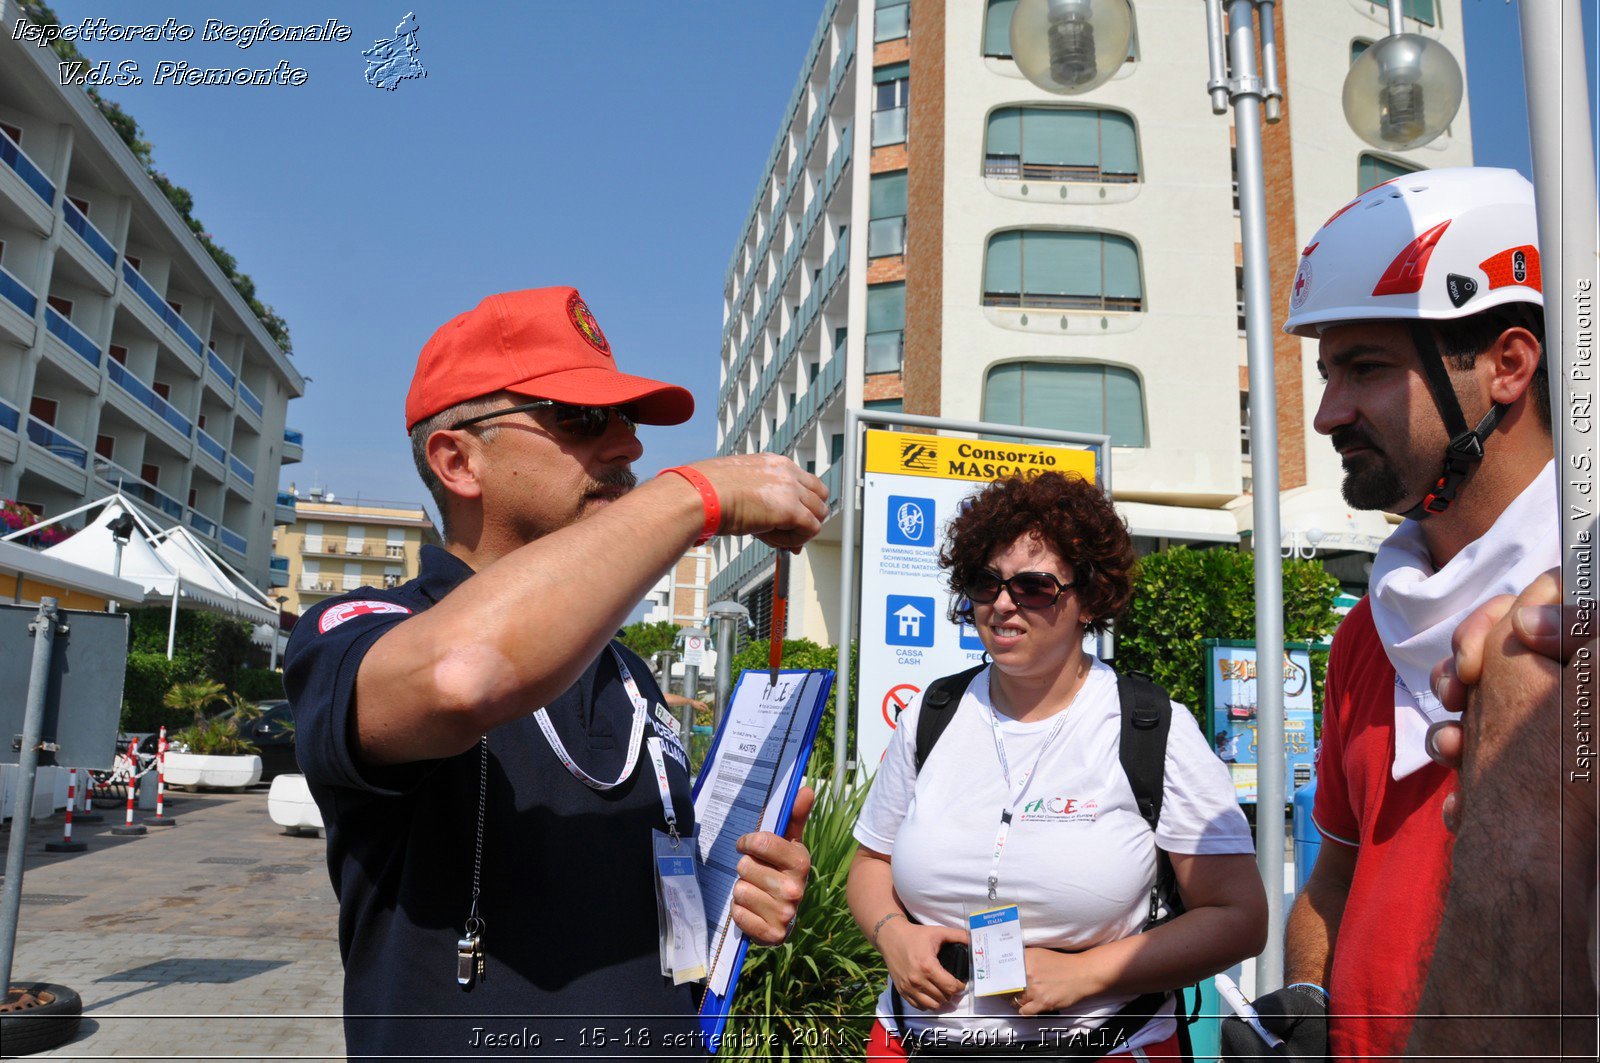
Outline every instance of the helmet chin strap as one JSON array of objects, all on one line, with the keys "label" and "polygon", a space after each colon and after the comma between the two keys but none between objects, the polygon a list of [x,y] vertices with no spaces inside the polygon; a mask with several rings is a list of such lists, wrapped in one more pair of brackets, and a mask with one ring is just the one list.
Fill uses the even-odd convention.
[{"label": "helmet chin strap", "polygon": [[1405,518],[1419,521],[1446,511],[1454,500],[1463,482],[1483,459],[1485,443],[1507,409],[1506,404],[1494,403],[1475,428],[1469,429],[1431,330],[1422,321],[1412,321],[1410,330],[1428,385],[1451,439],[1446,448],[1442,473],[1431,488],[1416,505],[1400,514]]}]

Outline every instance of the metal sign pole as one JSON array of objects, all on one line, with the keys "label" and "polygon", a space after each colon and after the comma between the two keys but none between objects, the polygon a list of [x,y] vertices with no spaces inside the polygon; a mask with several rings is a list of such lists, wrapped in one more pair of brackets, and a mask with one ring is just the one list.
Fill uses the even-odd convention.
[{"label": "metal sign pole", "polygon": [[6,877],[0,901],[0,989],[9,994],[19,918],[27,839],[31,818],[37,770],[58,614],[56,597],[43,597],[34,622],[30,627],[34,640],[20,752],[12,823],[6,861]]}]

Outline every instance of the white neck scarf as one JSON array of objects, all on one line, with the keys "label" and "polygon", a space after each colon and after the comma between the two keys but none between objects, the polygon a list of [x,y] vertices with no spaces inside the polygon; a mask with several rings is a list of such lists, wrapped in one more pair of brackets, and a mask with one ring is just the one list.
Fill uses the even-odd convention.
[{"label": "white neck scarf", "polygon": [[1424,740],[1430,723],[1460,718],[1446,709],[1431,692],[1430,677],[1434,665],[1451,654],[1451,636],[1466,615],[1493,596],[1519,593],[1541,573],[1559,564],[1556,482],[1553,461],[1511,503],[1484,535],[1467,546],[1436,573],[1418,522],[1407,520],[1382,544],[1374,560],[1369,594],[1375,628],[1397,675],[1395,690],[1395,754],[1391,777],[1399,781],[1430,763]]}]

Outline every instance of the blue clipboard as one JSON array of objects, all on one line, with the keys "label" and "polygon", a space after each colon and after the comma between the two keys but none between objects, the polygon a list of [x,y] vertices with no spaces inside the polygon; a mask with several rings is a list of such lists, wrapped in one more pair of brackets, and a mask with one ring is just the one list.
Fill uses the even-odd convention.
[{"label": "blue clipboard", "polygon": [[[715,1054],[728,1021],[731,1005],[737,994],[739,978],[749,945],[748,939],[741,937],[734,960],[734,972],[725,995],[713,994],[708,985],[699,1013],[700,1032],[708,1054]],[[835,673],[831,670],[795,670],[780,670],[779,677],[821,675],[814,701],[809,708],[801,704],[798,711],[809,714],[799,747],[798,758],[803,765],[809,761],[821,720],[823,709],[832,690]],[[789,824],[793,805],[804,773],[796,771],[785,793],[772,793],[768,799],[780,801],[777,829],[780,834]],[[737,701],[739,692],[747,681],[765,684],[770,680],[767,669],[751,669],[742,672],[730,696],[730,704]],[[704,763],[714,762],[726,728],[718,728]],[[691,796],[697,801],[707,775],[703,771],[695,782]]]}]

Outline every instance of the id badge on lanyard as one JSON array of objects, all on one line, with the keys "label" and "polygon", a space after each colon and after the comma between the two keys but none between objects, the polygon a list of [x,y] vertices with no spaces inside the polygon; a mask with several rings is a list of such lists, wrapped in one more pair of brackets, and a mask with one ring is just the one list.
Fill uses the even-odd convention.
[{"label": "id badge on lanyard", "polygon": [[1033,777],[1066,720],[1065,714],[1060,715],[1044,740],[1031,768],[1014,784],[1012,779],[1007,755],[997,716],[991,706],[990,719],[997,757],[1007,789],[1007,803],[1001,812],[987,884],[987,906],[968,912],[968,928],[972,958],[973,993],[980,997],[1016,993],[1026,988],[1025,950],[1019,905],[998,902],[999,868],[1013,822],[1014,811],[1021,806]]},{"label": "id badge on lanyard", "polygon": [[708,933],[697,873],[697,830],[685,836],[679,833],[660,737],[642,738],[650,710],[621,655],[613,649],[620,676],[634,709],[624,766],[616,779],[606,782],[587,773],[570,755],[555,730],[546,708],[533,714],[550,746],[566,770],[589,788],[604,792],[622,785],[633,773],[642,747],[649,752],[667,831],[652,830],[651,864],[659,917],[661,971],[678,983],[706,978]]}]

